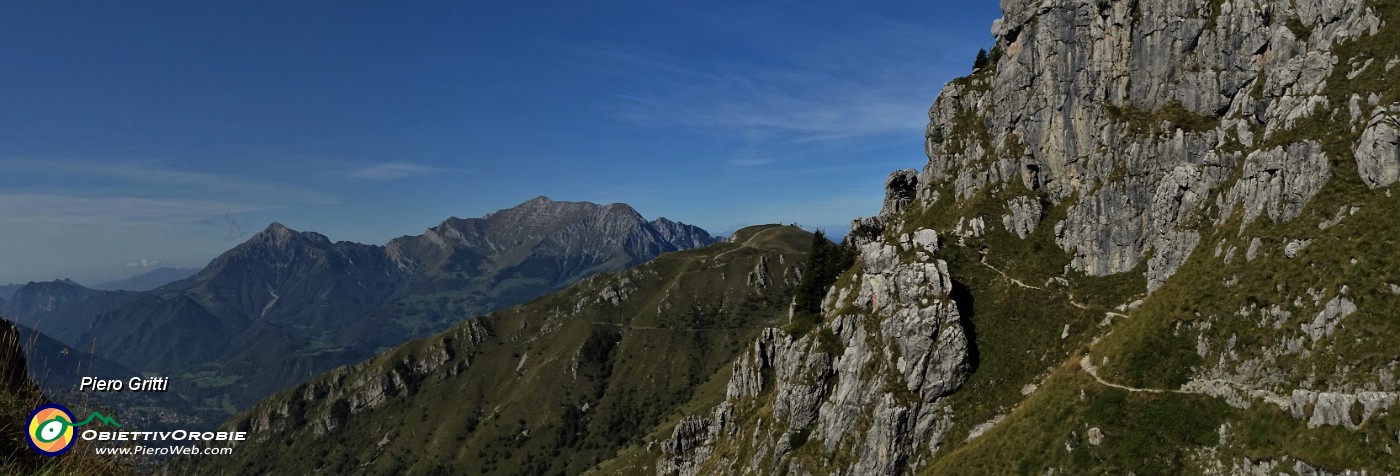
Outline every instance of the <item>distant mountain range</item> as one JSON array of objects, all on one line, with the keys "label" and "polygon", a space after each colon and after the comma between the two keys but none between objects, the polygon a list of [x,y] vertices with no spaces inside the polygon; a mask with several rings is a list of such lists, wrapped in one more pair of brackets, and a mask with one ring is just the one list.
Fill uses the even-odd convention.
[{"label": "distant mountain range", "polygon": [[112,291],[145,291],[154,289],[169,283],[187,278],[200,271],[200,268],[174,268],[162,267],[129,278],[96,284],[89,287],[93,289]]},{"label": "distant mountain range", "polygon": [[71,345],[77,345],[82,334],[88,331],[91,326],[94,316],[125,304],[136,297],[136,293],[101,291],[88,288],[68,279],[42,282],[31,282],[19,288],[4,305],[3,314],[19,325],[39,331],[48,336]]},{"label": "distant mountain range", "polygon": [[[144,291],[151,290],[170,283],[190,277],[198,272],[200,268],[174,268],[162,267],[130,277],[83,287],[95,290],[110,291]],[[10,284],[0,285],[0,310],[17,292],[27,284],[14,283]],[[56,281],[74,285],[83,286],[70,279],[54,280]]]},{"label": "distant mountain range", "polygon": [[79,336],[91,327],[92,317],[102,311],[117,307],[135,298],[134,291],[146,291],[192,276],[200,269],[176,268],[159,268],[133,277],[86,287],[70,279],[0,286],[0,316],[26,316],[24,320],[16,320],[20,325],[41,329],[44,335],[69,343],[76,343]]},{"label": "distant mountain range", "polygon": [[0,302],[9,300],[12,295],[19,289],[25,285],[22,284],[8,284],[4,285],[0,285]]},{"label": "distant mountain range", "polygon": [[206,407],[231,412],[271,393],[335,367],[356,362],[412,339],[430,335],[471,317],[511,306],[565,287],[585,277],[642,263],[663,253],[711,244],[716,240],[700,228],[664,219],[648,221],[628,205],[558,202],[542,197],[475,219],[451,218],[419,235],[396,238],[384,246],[332,241],[317,233],[296,231],[276,223],[220,256],[194,275],[147,292],[98,291],[67,281],[31,283],[18,290],[4,309],[10,319],[136,371],[171,376],[171,389]]}]

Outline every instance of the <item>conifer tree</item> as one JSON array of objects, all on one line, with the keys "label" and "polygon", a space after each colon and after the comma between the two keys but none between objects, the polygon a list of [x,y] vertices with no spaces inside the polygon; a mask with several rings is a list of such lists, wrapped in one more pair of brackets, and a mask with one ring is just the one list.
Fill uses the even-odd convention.
[{"label": "conifer tree", "polygon": [[975,59],[973,69],[976,70],[983,68],[987,66],[989,62],[987,51],[984,49],[979,49]]}]

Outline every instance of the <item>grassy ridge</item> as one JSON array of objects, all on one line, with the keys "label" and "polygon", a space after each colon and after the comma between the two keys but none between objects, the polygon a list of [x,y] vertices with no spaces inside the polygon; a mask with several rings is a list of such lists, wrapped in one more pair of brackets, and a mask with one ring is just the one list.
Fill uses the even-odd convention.
[{"label": "grassy ridge", "polygon": [[[174,473],[239,472],[396,474],[406,472],[509,474],[577,474],[614,457],[624,448],[639,446],[666,433],[682,417],[722,398],[730,362],[763,328],[783,324],[812,235],[794,227],[753,227],[737,233],[734,242],[665,255],[635,269],[592,277],[564,291],[476,320],[432,338],[411,342],[342,373],[333,372],[271,398],[225,425],[249,429],[258,418],[273,418],[275,430],[263,431],[229,457],[174,461]],[[403,388],[375,407],[351,414],[352,403],[364,395],[336,393],[360,382],[392,381],[392,375],[403,375]],[[447,359],[424,373],[411,370],[444,354]],[[754,273],[767,268],[766,287]],[[316,431],[327,422],[335,422],[334,431]],[[287,419],[276,416],[281,408],[289,408]],[[331,388],[324,396],[304,397]],[[474,324],[480,331],[463,330]]]}]

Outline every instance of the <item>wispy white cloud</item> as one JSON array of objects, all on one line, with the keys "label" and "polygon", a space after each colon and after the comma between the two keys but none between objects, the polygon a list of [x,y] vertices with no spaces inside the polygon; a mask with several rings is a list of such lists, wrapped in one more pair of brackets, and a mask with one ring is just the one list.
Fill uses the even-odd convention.
[{"label": "wispy white cloud", "polygon": [[263,209],[258,206],[226,201],[178,198],[166,199],[119,196],[100,196],[92,197],[56,194],[30,193],[0,193],[0,219],[7,223],[14,223],[10,220],[34,223],[54,221],[78,225],[105,222],[117,219],[130,219],[136,221],[156,221],[177,217],[193,217],[219,215],[226,212],[239,213]]},{"label": "wispy white cloud", "polygon": [[874,26],[858,35],[834,35],[803,51],[782,51],[780,59],[760,62],[729,59],[703,63],[681,60],[666,53],[632,45],[598,45],[578,48],[578,54],[593,64],[610,64],[630,76],[619,78],[620,89],[612,94],[610,106],[617,117],[635,125],[691,128],[755,142],[798,143],[920,134],[927,122],[927,107],[942,85],[939,79],[966,72],[972,57],[961,58],[970,40],[957,39],[917,26],[892,21],[863,19]]},{"label": "wispy white cloud", "polygon": [[149,268],[153,267],[158,266],[165,262],[158,260],[141,259],[139,260],[126,263],[126,267],[137,268]]},{"label": "wispy white cloud", "polygon": [[691,85],[658,91],[641,91],[618,95],[615,106],[619,117],[639,125],[675,125],[730,134],[756,141],[800,142],[847,139],[896,134],[917,134],[927,121],[924,103],[931,94],[926,84],[921,88],[908,84],[894,84],[895,79],[885,79],[870,83],[811,75],[802,78],[789,72],[752,70],[708,75],[700,72],[690,75]]},{"label": "wispy white cloud", "polygon": [[[82,178],[98,179],[105,185],[100,189],[89,187],[72,187],[71,191],[76,195],[86,195],[95,190],[108,190],[113,193],[126,194],[135,191],[142,195],[155,192],[171,195],[218,197],[225,199],[239,199],[268,204],[299,204],[330,205],[339,202],[333,196],[277,179],[248,178],[235,175],[185,171],[171,165],[157,162],[127,162],[119,163],[65,159],[8,158],[0,160],[0,167],[45,179],[58,178],[57,182],[70,182]],[[158,189],[142,188],[142,186],[158,187]]]},{"label": "wispy white cloud", "polygon": [[394,161],[378,164],[360,169],[351,173],[351,177],[359,179],[374,180],[389,180],[431,175],[444,172],[442,168],[416,163]]}]

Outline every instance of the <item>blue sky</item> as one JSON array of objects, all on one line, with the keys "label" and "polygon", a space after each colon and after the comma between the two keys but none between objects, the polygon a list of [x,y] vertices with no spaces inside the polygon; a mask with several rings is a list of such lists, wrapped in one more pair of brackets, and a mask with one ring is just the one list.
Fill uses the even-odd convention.
[{"label": "blue sky", "polygon": [[996,2],[880,2],[879,7],[856,7],[856,2],[492,1],[416,2],[63,2],[0,0],[0,278],[0,283],[69,277],[89,283],[129,276],[155,266],[198,267],[273,221],[345,240],[382,244],[392,237],[418,233],[450,216],[475,217],[543,194],[557,200],[629,203],[649,218],[664,216],[723,233],[748,224],[793,222],[843,233],[850,219],[878,211],[884,176],[897,168],[921,167],[926,111],[944,82],[968,72],[976,50],[991,47],[990,23],[1001,15]]}]

